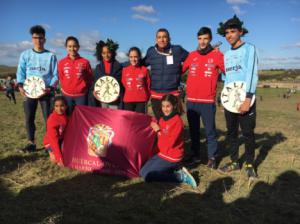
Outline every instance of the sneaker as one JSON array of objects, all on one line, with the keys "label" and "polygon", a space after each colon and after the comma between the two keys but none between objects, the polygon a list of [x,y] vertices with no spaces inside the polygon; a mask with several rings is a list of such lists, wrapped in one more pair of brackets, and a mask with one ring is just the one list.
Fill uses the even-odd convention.
[{"label": "sneaker", "polygon": [[216,169],[216,162],[214,158],[208,160],[207,167],[212,169]]},{"label": "sneaker", "polygon": [[257,177],[257,173],[256,173],[254,168],[252,164],[246,164],[246,171],[248,178],[256,178]]},{"label": "sneaker", "polygon": [[36,145],[31,143],[27,144],[22,150],[22,152],[25,152],[23,153],[28,152],[35,152],[36,150]]},{"label": "sneaker", "polygon": [[217,171],[219,171],[224,174],[226,174],[236,170],[239,170],[240,168],[238,163],[236,162],[231,162],[233,163],[229,163],[224,166]]},{"label": "sneaker", "polygon": [[185,167],[181,167],[183,168],[177,172],[180,173],[182,182],[183,183],[187,184],[193,187],[194,188],[198,187],[197,186],[197,184],[194,178],[193,177],[188,171]]}]

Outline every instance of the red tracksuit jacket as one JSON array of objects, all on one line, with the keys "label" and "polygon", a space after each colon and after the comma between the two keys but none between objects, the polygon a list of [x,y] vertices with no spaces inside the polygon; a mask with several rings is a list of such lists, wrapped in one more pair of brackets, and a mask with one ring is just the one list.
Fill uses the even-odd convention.
[{"label": "red tracksuit jacket", "polygon": [[125,89],[125,92],[123,100],[125,102],[147,102],[149,98],[150,94],[150,78],[148,69],[145,66],[137,67],[130,65],[122,69],[122,83]]},{"label": "red tracksuit jacket", "polygon": [[90,64],[88,60],[79,56],[77,57],[73,60],[68,56],[59,61],[58,66],[58,73],[59,79],[61,86],[62,93],[68,96],[74,97],[78,96],[82,96],[86,94],[93,80],[93,73]]},{"label": "red tracksuit jacket", "polygon": [[44,137],[44,144],[45,148],[51,148],[54,154],[57,161],[58,161],[62,160],[62,156],[60,147],[60,143],[63,139],[64,131],[67,124],[68,120],[67,116],[65,114],[61,115],[57,114],[54,110],[50,115],[47,121],[47,128],[46,133]]},{"label": "red tracksuit jacket", "polygon": [[217,83],[220,69],[224,74],[224,59],[223,54],[219,51],[214,50],[205,55],[201,55],[198,51],[194,51],[190,53],[186,59],[183,64],[183,74],[189,68],[189,72],[187,78],[187,100],[193,102],[210,103],[214,103],[215,101]]},{"label": "red tracksuit jacket", "polygon": [[170,162],[178,162],[182,160],[184,152],[184,142],[183,135],[184,125],[182,120],[179,115],[175,115],[175,116],[166,121],[162,118],[160,118],[159,122],[160,130],[158,133],[158,144],[157,142],[158,150],[158,156]]}]

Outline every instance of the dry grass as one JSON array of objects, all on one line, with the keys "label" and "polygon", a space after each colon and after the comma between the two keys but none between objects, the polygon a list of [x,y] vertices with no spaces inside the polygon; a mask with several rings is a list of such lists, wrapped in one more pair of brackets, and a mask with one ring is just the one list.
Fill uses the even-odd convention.
[{"label": "dry grass", "polygon": [[[296,111],[296,102],[300,100],[300,93],[287,100],[277,97],[285,90],[275,89],[259,89],[257,95],[263,95],[263,101],[258,101],[258,113],[256,133],[257,140],[256,161],[259,176],[258,180],[248,180],[243,170],[234,173],[230,176],[223,176],[202,164],[188,167],[200,182],[198,189],[194,190],[186,186],[160,183],[146,184],[140,179],[129,180],[121,177],[112,177],[78,172],[67,169],[62,169],[49,163],[47,156],[42,150],[36,153],[26,155],[19,153],[18,149],[26,145],[26,136],[21,98],[19,95],[17,105],[9,104],[3,93],[0,97],[0,139],[0,223],[173,223],[239,223],[243,222],[252,223],[295,223],[299,221],[300,199],[300,180],[299,176],[300,166],[300,111]],[[219,134],[219,151],[225,156],[221,161],[221,165],[229,161],[225,139],[225,124],[222,110],[218,108],[216,121]],[[38,147],[42,147],[42,139],[44,128],[40,110],[37,113],[37,139]],[[201,141],[203,148],[207,148],[204,136]],[[243,144],[239,153],[243,154]],[[188,154],[189,140],[186,144]]]}]

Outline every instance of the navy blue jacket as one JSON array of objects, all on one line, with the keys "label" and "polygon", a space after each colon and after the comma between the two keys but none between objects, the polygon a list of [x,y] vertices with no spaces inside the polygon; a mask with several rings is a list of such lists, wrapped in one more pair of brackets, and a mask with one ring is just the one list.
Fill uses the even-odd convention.
[{"label": "navy blue jacket", "polygon": [[150,47],[147,51],[146,55],[144,59],[145,66],[151,66],[151,90],[161,93],[174,91],[178,89],[180,83],[180,79],[182,72],[182,63],[188,57],[188,52],[179,45],[169,45],[163,52],[169,53],[171,48],[173,59],[173,64],[167,64],[167,56],[158,53],[154,46]]},{"label": "navy blue jacket", "polygon": [[[96,66],[94,74],[94,78],[93,89],[96,82],[100,77],[108,75],[114,77],[118,82],[120,86],[120,98],[116,101],[109,104],[115,105],[119,104],[122,100],[122,99],[124,92],[124,88],[121,81],[122,73],[122,66],[118,61],[114,60],[111,62],[110,69],[110,73],[108,74],[105,73],[105,70],[104,65],[102,61],[98,64]],[[96,104],[95,102],[96,105],[100,104],[95,100]]]}]

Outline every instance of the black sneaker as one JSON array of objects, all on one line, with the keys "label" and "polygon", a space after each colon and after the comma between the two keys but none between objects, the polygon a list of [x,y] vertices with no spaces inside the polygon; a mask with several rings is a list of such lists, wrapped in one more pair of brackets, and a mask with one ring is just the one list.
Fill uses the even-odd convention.
[{"label": "black sneaker", "polygon": [[29,153],[34,152],[36,151],[36,145],[31,143],[27,144],[22,150],[22,152],[26,153],[27,152],[31,152]]},{"label": "black sneaker", "polygon": [[252,164],[246,164],[246,171],[248,178],[256,178],[257,176],[257,174]]},{"label": "black sneaker", "polygon": [[216,162],[214,158],[213,159],[209,159],[207,165],[207,167],[212,169],[216,169]]},{"label": "black sneaker", "polygon": [[224,174],[227,174],[233,171],[238,170],[240,169],[239,164],[236,162],[231,162],[233,163],[229,163],[219,169],[218,171]]}]

